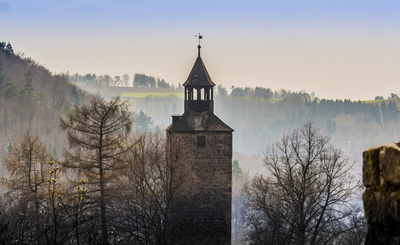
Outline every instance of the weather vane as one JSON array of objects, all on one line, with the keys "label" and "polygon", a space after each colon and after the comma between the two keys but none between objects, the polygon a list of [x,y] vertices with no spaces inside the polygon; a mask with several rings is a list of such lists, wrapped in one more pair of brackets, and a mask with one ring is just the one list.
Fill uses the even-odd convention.
[{"label": "weather vane", "polygon": [[197,36],[196,34],[195,37],[198,37],[199,41],[199,47],[200,45],[200,40],[203,39],[203,35],[200,34],[200,32]]}]

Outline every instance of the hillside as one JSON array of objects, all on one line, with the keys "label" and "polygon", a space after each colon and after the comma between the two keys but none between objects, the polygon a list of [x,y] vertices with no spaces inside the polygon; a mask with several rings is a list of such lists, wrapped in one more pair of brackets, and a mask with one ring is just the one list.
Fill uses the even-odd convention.
[{"label": "hillside", "polygon": [[[234,151],[247,154],[253,154],[261,157],[266,147],[280,139],[283,134],[290,134],[295,128],[299,128],[305,123],[310,121],[320,128],[322,133],[330,137],[335,145],[343,150],[346,156],[357,162],[356,171],[360,172],[361,152],[370,147],[396,141],[400,138],[398,106],[400,102],[397,95],[393,94],[384,100],[382,96],[378,99],[367,101],[333,100],[320,99],[313,94],[308,94],[304,92],[292,92],[282,89],[275,92],[268,88],[233,88],[229,96],[225,88],[220,85],[215,88],[215,114],[234,129]],[[137,113],[141,110],[154,120],[153,127],[163,130],[171,123],[171,114],[183,114],[183,91],[178,90],[144,87],[115,87],[81,83],[80,87],[89,91],[107,98],[118,95],[131,101],[131,110]],[[243,162],[241,166],[252,171],[250,166]]]},{"label": "hillside", "polygon": [[52,153],[56,156],[60,156],[62,149],[66,142],[64,133],[60,133],[59,126],[59,116],[69,111],[74,105],[78,105],[86,102],[90,97],[88,93],[78,88],[62,76],[53,74],[47,69],[30,58],[25,58],[21,55],[15,54],[11,45],[1,42],[0,45],[0,116],[0,154],[2,157],[8,155],[9,148],[18,141],[22,134],[28,131],[40,137],[48,146]]},{"label": "hillside", "polygon": [[[360,173],[361,152],[371,147],[399,140],[400,136],[398,105],[399,100],[387,100],[370,103],[346,100],[335,100],[305,101],[299,98],[272,99],[226,96],[216,96],[215,97],[215,114],[235,130],[233,139],[234,151],[247,154],[262,155],[266,147],[280,139],[283,134],[289,135],[294,129],[299,128],[305,123],[311,121],[321,129],[321,133],[332,138],[332,143],[343,151],[352,161],[357,161],[356,168]],[[132,110],[137,111],[142,110],[154,120],[153,126],[165,129],[171,122],[171,114],[183,114],[183,99],[178,97],[167,97],[149,96],[145,98],[130,98]]]}]

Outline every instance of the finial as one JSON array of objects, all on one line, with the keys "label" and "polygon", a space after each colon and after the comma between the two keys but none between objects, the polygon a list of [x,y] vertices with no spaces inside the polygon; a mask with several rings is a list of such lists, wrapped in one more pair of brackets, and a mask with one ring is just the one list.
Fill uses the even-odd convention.
[{"label": "finial", "polygon": [[201,47],[202,46],[198,45],[198,57],[200,57],[200,51]]},{"label": "finial", "polygon": [[196,38],[197,36],[199,41],[198,48],[198,57],[200,57],[200,48],[201,50],[200,40],[204,38],[203,37],[200,33],[197,35],[195,35]]}]

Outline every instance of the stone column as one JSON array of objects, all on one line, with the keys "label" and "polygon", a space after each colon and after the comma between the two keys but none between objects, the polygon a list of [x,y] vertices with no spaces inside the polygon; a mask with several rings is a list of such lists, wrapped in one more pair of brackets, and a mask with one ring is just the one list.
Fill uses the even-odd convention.
[{"label": "stone column", "polygon": [[366,188],[363,195],[365,215],[368,223],[368,231],[366,239],[366,245],[396,245],[400,244],[400,143],[389,143],[391,144],[372,148],[363,152],[363,183]]}]

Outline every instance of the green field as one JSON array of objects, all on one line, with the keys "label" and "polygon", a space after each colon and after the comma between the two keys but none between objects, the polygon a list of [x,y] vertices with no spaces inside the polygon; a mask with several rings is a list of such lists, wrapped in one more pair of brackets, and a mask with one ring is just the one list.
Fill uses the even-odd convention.
[{"label": "green field", "polygon": [[132,98],[136,98],[155,97],[172,97],[170,96],[176,97],[183,98],[184,94],[182,92],[176,93],[155,92],[122,92],[124,93],[120,93],[121,98],[122,97]]},{"label": "green field", "polygon": [[376,103],[389,102],[393,101],[394,102],[398,102],[398,99],[386,99],[382,100],[366,100],[361,102],[368,103]]}]

